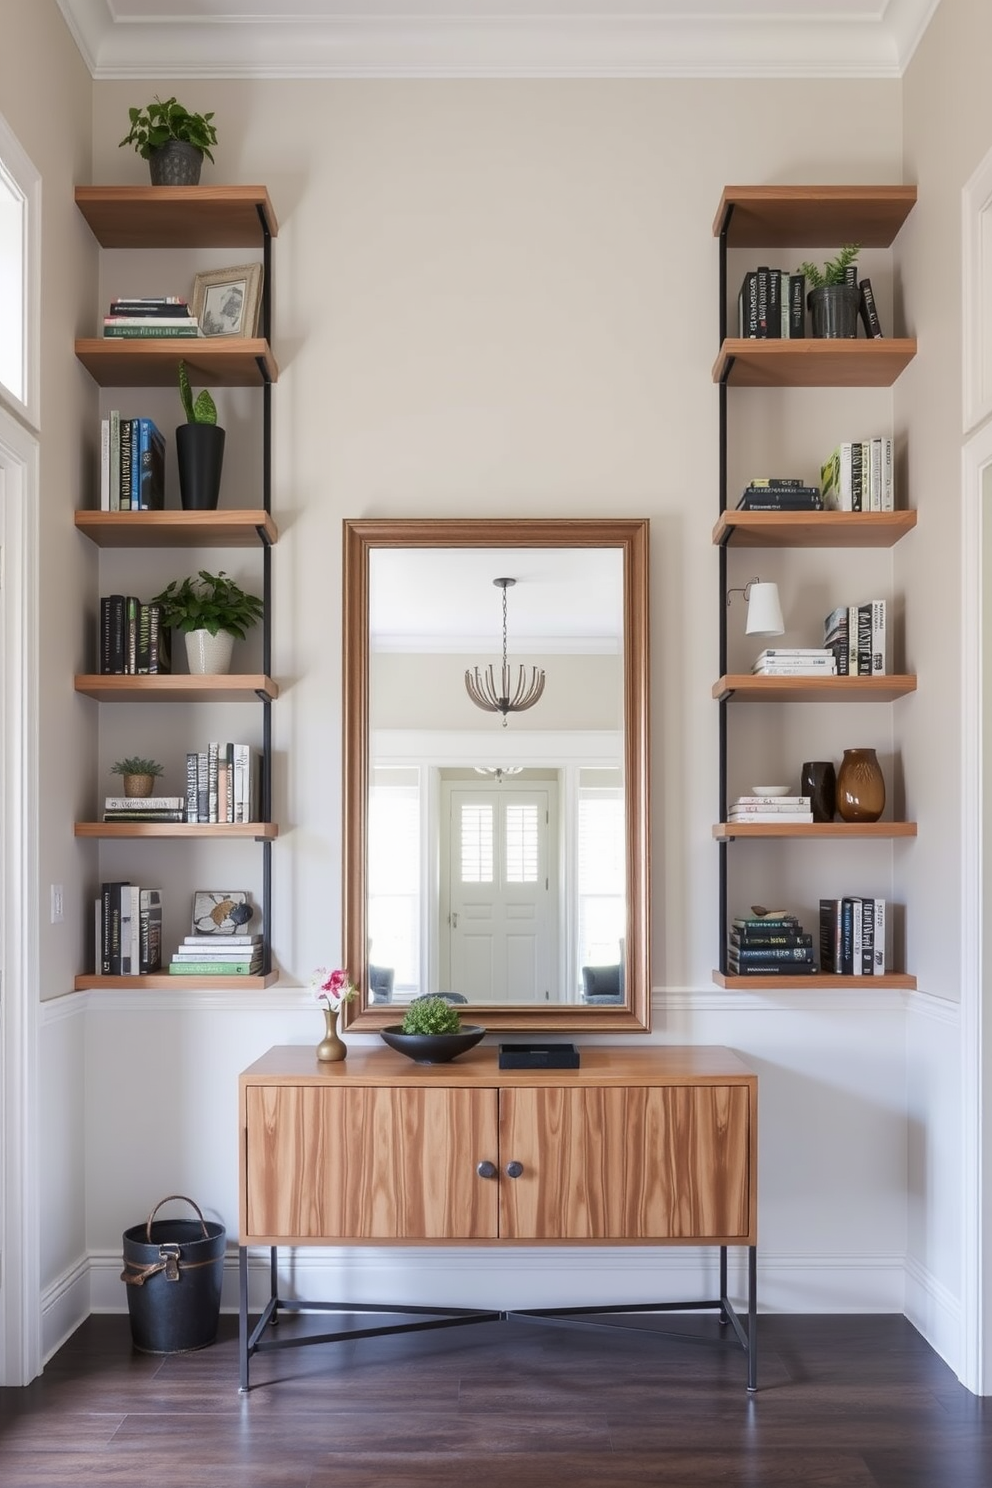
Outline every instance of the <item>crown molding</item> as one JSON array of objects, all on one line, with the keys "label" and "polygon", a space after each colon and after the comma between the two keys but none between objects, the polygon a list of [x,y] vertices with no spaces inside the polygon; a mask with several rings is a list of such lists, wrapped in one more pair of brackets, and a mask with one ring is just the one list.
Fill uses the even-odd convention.
[{"label": "crown molding", "polygon": [[672,15],[654,14],[499,14],[497,0],[488,15],[362,15],[359,0],[350,14],[307,16],[257,12],[222,15],[229,0],[215,0],[213,16],[168,15],[147,4],[127,6],[124,0],[57,0],[61,11],[94,80],[185,77],[373,78],[900,78],[940,0],[881,0],[859,12],[853,4],[838,16],[827,3],[775,16],[767,0],[754,0],[753,13]]}]

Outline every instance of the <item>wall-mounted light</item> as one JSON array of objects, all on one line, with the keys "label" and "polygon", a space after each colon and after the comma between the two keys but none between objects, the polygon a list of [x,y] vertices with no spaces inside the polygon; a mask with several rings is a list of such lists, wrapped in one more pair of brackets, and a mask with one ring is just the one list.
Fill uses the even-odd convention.
[{"label": "wall-mounted light", "polygon": [[742,593],[748,605],[745,633],[749,635],[782,635],[785,630],[777,583],[763,582],[755,576],[742,588],[728,590],[726,601],[729,607],[732,593]]}]

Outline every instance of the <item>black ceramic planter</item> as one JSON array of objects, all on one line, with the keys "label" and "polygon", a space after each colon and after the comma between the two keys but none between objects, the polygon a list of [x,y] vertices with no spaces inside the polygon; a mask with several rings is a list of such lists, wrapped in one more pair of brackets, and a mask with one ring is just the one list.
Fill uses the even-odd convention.
[{"label": "black ceramic planter", "polygon": [[199,183],[203,158],[203,152],[187,142],[173,139],[149,154],[148,159],[151,184],[163,186],[194,186]]},{"label": "black ceramic planter", "polygon": [[485,1028],[478,1025],[463,1025],[457,1033],[435,1035],[403,1033],[402,1025],[391,1025],[379,1030],[381,1037],[390,1047],[420,1064],[435,1064],[448,1062],[475,1046],[485,1035]]},{"label": "black ceramic planter", "polygon": [[831,284],[813,289],[807,298],[812,319],[812,334],[814,338],[839,339],[856,338],[857,332],[860,298],[860,289],[844,284],[835,285]]},{"label": "black ceramic planter", "polygon": [[211,510],[218,506],[226,431],[214,424],[188,423],[177,425],[176,436],[181,505],[186,510]]}]

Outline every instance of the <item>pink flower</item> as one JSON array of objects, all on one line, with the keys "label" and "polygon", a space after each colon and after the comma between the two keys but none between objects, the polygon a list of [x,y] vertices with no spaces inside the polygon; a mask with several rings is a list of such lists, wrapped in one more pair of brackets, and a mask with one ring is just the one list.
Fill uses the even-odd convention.
[{"label": "pink flower", "polygon": [[317,1001],[334,1010],[339,1009],[342,1004],[353,999],[357,993],[357,989],[351,981],[347,971],[339,968],[329,973],[326,968],[320,967],[312,974],[311,983]]}]

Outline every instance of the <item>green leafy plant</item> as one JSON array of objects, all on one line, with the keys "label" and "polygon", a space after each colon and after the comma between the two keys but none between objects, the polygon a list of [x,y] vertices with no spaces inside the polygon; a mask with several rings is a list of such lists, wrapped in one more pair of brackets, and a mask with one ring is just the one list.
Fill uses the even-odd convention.
[{"label": "green leafy plant", "polygon": [[446,1001],[443,997],[430,995],[419,998],[410,1005],[406,1012],[402,1025],[402,1033],[425,1035],[442,1035],[460,1032],[459,1014],[454,1006]]},{"label": "green leafy plant", "polygon": [[161,776],[163,772],[163,766],[154,760],[137,757],[128,757],[113,764],[109,773],[113,775],[149,775],[155,777]]},{"label": "green leafy plant", "polygon": [[185,361],[180,360],[178,370],[179,392],[188,423],[217,424],[217,409],[211,394],[205,389],[200,392],[194,400]]},{"label": "green leafy plant", "polygon": [[861,246],[858,242],[844,245],[835,259],[826,261],[822,270],[816,265],[808,261],[801,263],[796,271],[804,275],[809,289],[819,288],[828,285],[837,285],[846,283],[847,268],[857,259]]},{"label": "green leafy plant", "polygon": [[215,574],[202,570],[195,576],[172,582],[149,603],[161,605],[163,624],[186,633],[203,629],[215,636],[222,630],[244,640],[247,631],[262,618],[264,607],[261,599],[244,591],[222,571]]},{"label": "green leafy plant", "polygon": [[196,148],[212,162],[214,158],[209,147],[217,142],[216,129],[212,122],[215,113],[198,114],[189,111],[173,97],[163,101],[156,95],[155,99],[144,108],[129,107],[130,130],[118,147],[130,144],[142,158],[148,159],[152,152],[162,147],[170,140],[179,140]]}]

